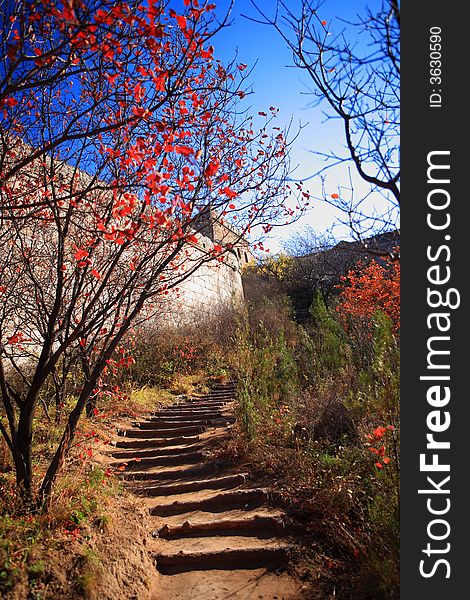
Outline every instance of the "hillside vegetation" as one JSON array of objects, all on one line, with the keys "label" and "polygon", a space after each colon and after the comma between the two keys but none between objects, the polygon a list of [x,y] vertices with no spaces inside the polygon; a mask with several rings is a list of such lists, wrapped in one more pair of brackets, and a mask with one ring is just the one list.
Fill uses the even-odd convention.
[{"label": "hillside vegetation", "polygon": [[[63,468],[49,509],[29,514],[16,502],[14,478],[6,445],[1,446],[0,480],[1,504],[0,589],[7,598],[81,598],[128,597],[122,580],[104,593],[111,551],[132,528],[134,548],[119,558],[118,573],[133,566],[136,597],[146,598],[152,568],[145,553],[145,518],[119,482],[105,452],[118,426],[182,395],[205,389],[213,378],[230,377],[236,382],[239,405],[237,422],[222,451],[229,459],[243,465],[274,490],[274,500],[289,513],[302,541],[303,554],[294,560],[295,573],[310,585],[341,598],[396,598],[398,593],[399,521],[399,438],[398,263],[389,268],[374,263],[342,280],[342,289],[328,309],[319,295],[315,296],[307,323],[295,323],[289,297],[246,289],[250,301],[223,314],[176,331],[145,329],[128,341],[120,356],[120,366],[108,369],[93,411],[82,423],[73,451]],[[61,430],[62,408],[54,403],[53,395],[43,394],[42,411],[37,418],[34,452],[38,473],[45,467]],[[65,402],[73,403],[74,381],[71,373]]]}]

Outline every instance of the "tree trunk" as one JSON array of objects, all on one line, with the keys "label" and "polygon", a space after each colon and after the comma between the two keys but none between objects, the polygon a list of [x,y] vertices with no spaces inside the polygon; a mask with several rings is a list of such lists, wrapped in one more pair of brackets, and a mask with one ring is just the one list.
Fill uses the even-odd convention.
[{"label": "tree trunk", "polygon": [[[92,395],[97,382],[102,373],[106,363],[129,328],[129,323],[122,327],[110,345],[101,357],[97,364],[91,370],[88,362],[87,365],[87,381],[83,387],[74,409],[69,416],[67,424],[61,440],[42,482],[39,494],[39,503],[46,507],[50,499],[51,490],[58,473],[62,466],[72,443],[80,418]],[[137,305],[135,312],[139,311],[141,306]]]},{"label": "tree trunk", "polygon": [[[85,387],[89,382],[91,377],[91,373],[90,364],[88,358],[84,352],[82,352],[80,357],[85,380]],[[93,416],[97,404],[96,400],[96,396],[90,394],[86,401],[85,405],[86,415],[89,418]]]},{"label": "tree trunk", "polygon": [[101,356],[96,364],[91,369],[89,362],[85,360],[86,366],[87,380],[83,387],[74,409],[70,414],[68,420],[64,433],[54,456],[51,462],[42,482],[39,494],[39,502],[43,505],[47,506],[50,496],[53,484],[69,450],[75,434],[78,423],[83,412],[92,395],[98,380],[102,373],[109,359],[124,336],[127,332],[133,319],[140,311],[146,299],[145,295],[142,295],[131,314],[124,325],[120,327],[114,338]]},{"label": "tree trunk", "polygon": [[80,417],[87,402],[91,389],[87,394],[84,389],[73,411],[71,412],[65,429],[58,447],[45,475],[41,485],[38,501],[41,506],[46,506],[49,502],[53,484],[65,460],[65,458],[71,446]]},{"label": "tree trunk", "polygon": [[28,410],[21,412],[18,424],[16,435],[13,441],[14,451],[13,456],[16,469],[16,481],[19,491],[21,497],[26,504],[32,502],[32,450],[32,412]]},{"label": "tree trunk", "polygon": [[97,405],[96,401],[96,397],[91,397],[90,395],[90,397],[86,403],[86,416],[89,418],[93,416]]}]

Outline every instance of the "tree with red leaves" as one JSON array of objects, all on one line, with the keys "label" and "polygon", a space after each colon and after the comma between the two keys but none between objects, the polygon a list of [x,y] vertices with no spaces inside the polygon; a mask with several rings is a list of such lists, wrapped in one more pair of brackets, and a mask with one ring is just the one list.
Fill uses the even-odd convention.
[{"label": "tree with red leaves", "polygon": [[392,321],[394,333],[398,335],[400,327],[400,262],[391,260],[379,262],[373,260],[364,268],[350,271],[342,280],[340,302],[337,306],[337,310],[344,325],[348,327],[348,321],[351,317],[359,319],[365,323],[366,327],[370,329],[374,315],[378,311],[382,312]]},{"label": "tree with red leaves", "polygon": [[130,328],[158,311],[159,302],[204,263],[223,261],[230,247],[218,245],[206,250],[198,243],[208,205],[221,222],[236,224],[240,237],[260,225],[267,232],[276,221],[293,219],[294,211],[285,203],[291,192],[284,184],[287,168],[285,135],[277,128],[269,131],[277,111],[273,107],[260,130],[255,131],[252,119],[239,111],[238,103],[244,96],[244,65],[224,65],[213,57],[212,37],[222,27],[213,14],[214,5],[185,0],[183,15],[167,9],[165,3],[110,0],[20,0],[0,2],[3,27],[0,40],[0,292],[2,303],[0,318],[0,387],[5,419],[0,419],[0,429],[13,457],[19,490],[31,501],[35,493],[32,453],[33,423],[42,394],[53,387],[60,396],[69,372],[81,373],[75,406],[66,417],[65,430],[39,488],[37,502],[48,502],[54,480],[70,448],[82,413],[99,388],[100,379]]}]

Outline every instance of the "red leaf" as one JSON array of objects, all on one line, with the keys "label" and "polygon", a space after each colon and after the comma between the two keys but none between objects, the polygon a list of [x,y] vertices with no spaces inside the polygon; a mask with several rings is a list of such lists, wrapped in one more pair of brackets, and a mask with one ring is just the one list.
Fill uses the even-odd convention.
[{"label": "red leaf", "polygon": [[132,112],[137,116],[147,121],[151,114],[151,111],[143,108],[134,106],[133,108],[132,106]]},{"label": "red leaf", "polygon": [[213,177],[217,172],[220,166],[220,162],[216,159],[212,159],[209,163],[204,172],[205,177],[208,178]]},{"label": "red leaf", "polygon": [[143,86],[139,83],[138,82],[135,86],[133,91],[136,101],[139,102],[144,98],[145,94],[145,90]]},{"label": "red leaf", "polygon": [[87,251],[83,249],[77,249],[77,250],[74,255],[74,257],[77,261],[81,261],[83,259],[88,257],[89,255],[88,251]]},{"label": "red leaf", "polygon": [[194,152],[195,151],[191,148],[187,146],[175,146],[174,149],[175,152],[184,156],[189,156],[193,154]]},{"label": "red leaf", "polygon": [[236,197],[237,196],[237,192],[228,187],[226,187],[221,190],[222,194],[223,193],[229,198],[231,199]]},{"label": "red leaf", "polygon": [[187,21],[185,17],[183,16],[178,16],[177,15],[176,20],[178,24],[181,29],[186,29],[187,25]]},{"label": "red leaf", "polygon": [[23,336],[23,333],[21,332],[17,332],[17,333],[7,339],[7,343],[10,344],[15,344],[22,340]]},{"label": "red leaf", "polygon": [[334,194],[331,194],[331,198],[336,199],[340,198],[338,197],[340,196],[336,193],[332,193]]},{"label": "red leaf", "polygon": [[381,439],[385,433],[387,429],[384,427],[378,427],[374,430],[373,435],[374,435],[376,439]]},{"label": "red leaf", "polygon": [[109,83],[113,85],[118,77],[119,77],[119,74],[117,73],[115,74],[105,74],[104,76],[107,80]]},{"label": "red leaf", "polygon": [[154,217],[158,225],[164,225],[166,224],[168,220],[167,218],[162,211],[156,211]]}]

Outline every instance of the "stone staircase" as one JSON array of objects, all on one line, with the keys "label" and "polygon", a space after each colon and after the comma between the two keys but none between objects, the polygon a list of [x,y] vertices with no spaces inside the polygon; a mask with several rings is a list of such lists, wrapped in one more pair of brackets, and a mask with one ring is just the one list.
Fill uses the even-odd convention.
[{"label": "stone staircase", "polygon": [[[183,401],[159,410],[145,421],[134,423],[132,429],[121,430],[113,452],[117,465],[125,466],[122,475],[131,490],[144,499],[155,526],[152,532],[153,541],[150,545],[158,572],[169,581],[160,580],[157,587],[166,598],[185,598],[209,600],[226,597],[249,599],[256,588],[256,598],[299,598],[292,580],[287,574],[282,575],[282,568],[288,561],[292,543],[285,525],[285,515],[271,507],[269,490],[252,484],[248,475],[214,456],[234,419],[235,388],[231,383],[215,385],[208,394]],[[186,595],[181,586],[188,586],[188,578],[202,595]],[[239,587],[244,575],[248,583]],[[183,582],[174,578],[183,573]]]}]

